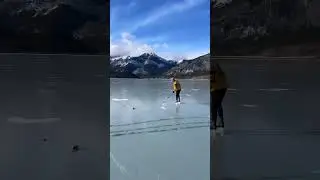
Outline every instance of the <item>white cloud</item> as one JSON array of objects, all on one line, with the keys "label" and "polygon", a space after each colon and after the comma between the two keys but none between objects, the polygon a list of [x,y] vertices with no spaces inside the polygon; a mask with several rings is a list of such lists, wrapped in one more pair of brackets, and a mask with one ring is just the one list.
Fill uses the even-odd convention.
[{"label": "white cloud", "polygon": [[124,32],[124,33],[121,34],[121,39],[119,40],[113,41],[113,38],[110,38],[110,54],[112,57],[115,56],[136,56],[140,55],[144,53],[149,53],[154,52],[154,48],[151,46],[147,44],[138,42],[134,36],[129,33]]},{"label": "white cloud", "polygon": [[156,43],[151,46],[155,49],[162,48],[166,49],[169,48],[168,44],[167,43],[163,43],[159,44],[160,43]]},{"label": "white cloud", "polygon": [[190,52],[186,52],[182,53],[178,52],[174,52],[170,51],[170,45],[164,42],[162,43],[148,44],[140,41],[133,35],[129,33],[125,32],[121,34],[121,38],[119,40],[115,40],[111,35],[110,40],[110,54],[112,57],[119,56],[138,56],[144,53],[155,53],[160,56],[167,59],[174,60],[188,59],[192,59],[210,52],[210,50],[208,49],[201,50],[197,50]]},{"label": "white cloud", "polygon": [[175,13],[183,12],[199,5],[207,1],[208,0],[182,0],[184,1],[172,4],[165,4],[150,14],[144,19],[138,22],[135,22],[133,27],[131,28],[131,32],[133,32],[140,28],[148,25],[164,17],[172,14]]}]

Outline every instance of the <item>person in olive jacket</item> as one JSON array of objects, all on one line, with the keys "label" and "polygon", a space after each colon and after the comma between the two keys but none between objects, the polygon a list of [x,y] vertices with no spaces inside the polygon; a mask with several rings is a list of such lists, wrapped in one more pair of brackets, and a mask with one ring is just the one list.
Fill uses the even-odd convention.
[{"label": "person in olive jacket", "polygon": [[[211,105],[211,117],[210,130],[215,130],[218,128],[224,128],[224,120],[222,102],[229,86],[228,85],[227,78],[225,73],[221,68],[219,64],[215,62],[216,63],[211,63],[210,79],[210,83],[211,89],[210,87]],[[217,118],[218,114],[221,121],[221,123],[217,125]]]}]

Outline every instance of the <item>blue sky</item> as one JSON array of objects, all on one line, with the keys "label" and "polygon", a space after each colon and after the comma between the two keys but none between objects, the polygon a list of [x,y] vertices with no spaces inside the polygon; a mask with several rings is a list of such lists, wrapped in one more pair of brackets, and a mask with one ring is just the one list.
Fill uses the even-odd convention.
[{"label": "blue sky", "polygon": [[110,19],[111,27],[110,48],[111,56],[125,56],[129,55],[134,56],[139,55],[145,52],[154,52],[163,57],[172,59],[193,58],[208,53],[210,48],[210,0],[111,0],[110,7]]}]

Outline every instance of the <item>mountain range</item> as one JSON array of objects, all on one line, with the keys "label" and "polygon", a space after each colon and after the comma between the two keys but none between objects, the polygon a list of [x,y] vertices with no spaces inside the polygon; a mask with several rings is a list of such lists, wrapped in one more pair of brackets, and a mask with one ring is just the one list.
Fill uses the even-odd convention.
[{"label": "mountain range", "polygon": [[194,59],[188,60],[184,60],[179,62],[165,59],[159,56],[154,53],[145,53],[141,55],[136,57],[111,57],[110,62],[110,77],[113,78],[169,78],[175,76],[181,78],[187,78],[201,76],[205,75],[209,75],[210,67],[210,55],[208,54],[199,57]]},{"label": "mountain range", "polygon": [[211,27],[213,32],[211,36],[215,54],[220,56],[227,55],[252,55],[275,56],[316,56],[320,55],[320,15],[319,11],[320,7],[320,1],[316,0],[213,0],[211,4],[213,9],[211,16]]},{"label": "mountain range", "polygon": [[7,0],[0,2],[0,52],[11,53],[22,52],[37,53],[90,54],[105,54],[108,48],[107,38],[108,40],[107,27],[106,6],[107,4],[105,0],[17,0]]}]

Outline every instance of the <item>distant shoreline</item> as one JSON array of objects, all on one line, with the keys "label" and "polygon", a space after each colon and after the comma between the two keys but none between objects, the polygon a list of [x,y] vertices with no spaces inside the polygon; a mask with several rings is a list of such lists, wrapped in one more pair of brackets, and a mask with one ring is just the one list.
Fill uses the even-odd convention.
[{"label": "distant shoreline", "polygon": [[[308,62],[320,62],[320,57],[314,56],[277,56],[279,57],[273,56],[274,57],[268,56],[212,56],[210,59],[211,62],[217,61],[221,63],[222,64],[226,63],[227,64],[232,63],[236,63],[235,64],[247,61],[249,62],[250,61],[258,63],[271,62],[277,63],[288,62],[288,63],[293,62],[305,63]],[[177,76],[178,79],[209,79],[210,73],[208,72],[203,74],[206,74],[204,75],[185,75]],[[159,77],[130,77],[109,77],[111,78],[115,78],[122,79],[120,78],[137,79],[169,79],[171,78],[166,75],[159,75]]]}]

